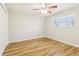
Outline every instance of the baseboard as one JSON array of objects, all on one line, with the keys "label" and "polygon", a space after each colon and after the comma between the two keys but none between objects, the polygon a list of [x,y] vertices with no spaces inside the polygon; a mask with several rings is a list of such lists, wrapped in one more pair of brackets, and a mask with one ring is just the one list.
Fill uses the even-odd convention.
[{"label": "baseboard", "polygon": [[8,40],[6,44],[3,48],[3,52],[2,50],[1,56],[2,56],[6,47],[7,47],[9,43]]},{"label": "baseboard", "polygon": [[38,37],[30,38],[19,40],[15,41],[11,41],[10,43],[19,42],[20,41],[29,40],[41,38],[45,37],[51,39],[64,43],[69,45],[74,46],[79,48],[79,45],[74,44],[69,42],[64,41],[57,38],[52,37],[54,38],[47,36],[40,36]]},{"label": "baseboard", "polygon": [[52,39],[63,43],[76,47],[78,47],[79,49],[79,45],[74,44],[72,43],[66,42],[62,40],[56,40],[59,38],[54,38],[47,36],[46,37],[50,39]]},{"label": "baseboard", "polygon": [[44,36],[36,36],[38,37],[27,38],[19,40],[14,41],[10,41],[9,43],[13,43],[26,40],[30,40],[39,38],[46,37]]}]

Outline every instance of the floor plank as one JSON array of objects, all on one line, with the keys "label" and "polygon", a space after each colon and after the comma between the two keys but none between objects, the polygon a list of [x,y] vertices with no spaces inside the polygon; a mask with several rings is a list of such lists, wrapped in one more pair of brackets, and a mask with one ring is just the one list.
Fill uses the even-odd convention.
[{"label": "floor plank", "polygon": [[3,54],[3,56],[79,56],[79,48],[77,47],[72,46],[58,41],[44,37],[42,38],[35,39],[23,41],[12,43],[9,44],[6,48]]}]

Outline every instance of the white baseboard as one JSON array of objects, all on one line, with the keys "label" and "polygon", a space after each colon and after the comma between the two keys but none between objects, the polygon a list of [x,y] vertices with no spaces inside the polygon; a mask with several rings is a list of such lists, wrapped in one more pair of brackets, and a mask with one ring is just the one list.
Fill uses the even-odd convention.
[{"label": "white baseboard", "polygon": [[9,43],[8,40],[5,46],[4,45],[2,52],[1,51],[0,56],[2,56],[6,47],[7,47]]},{"label": "white baseboard", "polygon": [[57,38],[54,38],[53,36],[53,38],[49,36],[37,36],[39,37],[28,38],[20,40],[14,41],[9,42],[12,43],[21,41],[34,39],[45,37],[58,41],[59,41],[66,44],[77,47],[79,47],[79,45],[74,44],[66,41],[61,40]]},{"label": "white baseboard", "polygon": [[[59,41],[66,44],[71,45],[71,46],[74,46],[79,48],[79,45],[77,45],[69,42],[66,42],[62,40],[59,40],[58,38],[52,38],[52,37],[46,36],[47,38],[49,38],[49,39],[53,39],[53,40]],[[57,39],[57,40],[56,40]]]},{"label": "white baseboard", "polygon": [[36,36],[38,37],[27,38],[14,41],[10,41],[10,43],[19,42],[19,41],[30,40],[39,38],[46,37],[44,36]]}]

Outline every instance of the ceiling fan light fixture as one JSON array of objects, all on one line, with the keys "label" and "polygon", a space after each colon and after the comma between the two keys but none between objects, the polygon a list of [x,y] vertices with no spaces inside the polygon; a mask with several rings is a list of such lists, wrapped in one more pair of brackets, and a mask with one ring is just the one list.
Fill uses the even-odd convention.
[{"label": "ceiling fan light fixture", "polygon": [[52,11],[53,9],[59,7],[56,5],[50,5],[52,6],[48,5],[48,7],[46,3],[41,3],[41,8],[33,9],[34,10],[40,11],[39,15],[40,14],[52,14]]},{"label": "ceiling fan light fixture", "polygon": [[47,14],[47,10],[46,9],[44,10],[39,11],[43,14]]},{"label": "ceiling fan light fixture", "polygon": [[42,7],[45,8],[45,3],[42,3]]}]

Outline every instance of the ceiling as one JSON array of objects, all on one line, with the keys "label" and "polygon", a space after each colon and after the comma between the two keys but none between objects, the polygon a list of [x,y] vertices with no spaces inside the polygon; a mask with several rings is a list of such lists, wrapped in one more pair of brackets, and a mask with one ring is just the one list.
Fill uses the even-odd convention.
[{"label": "ceiling", "polygon": [[[6,4],[9,12],[10,11],[14,11],[27,13],[35,15],[44,16],[49,15],[51,14],[39,14],[39,11],[35,11],[31,9],[37,8],[41,8],[41,3],[8,3],[9,4]],[[55,13],[63,10],[66,9],[79,5],[79,4],[75,3],[46,3],[46,5],[57,5],[58,7],[52,10],[52,14],[54,14]]]}]

